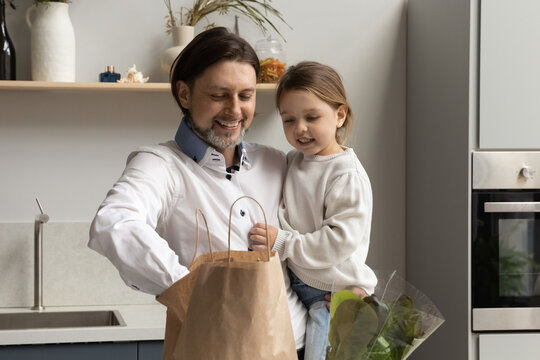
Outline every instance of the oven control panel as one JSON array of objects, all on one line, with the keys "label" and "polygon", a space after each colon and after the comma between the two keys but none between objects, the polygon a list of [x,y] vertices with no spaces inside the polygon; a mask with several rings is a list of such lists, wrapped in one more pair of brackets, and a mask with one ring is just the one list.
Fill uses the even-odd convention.
[{"label": "oven control panel", "polygon": [[472,153],[472,189],[535,189],[540,188],[540,151],[476,151]]}]

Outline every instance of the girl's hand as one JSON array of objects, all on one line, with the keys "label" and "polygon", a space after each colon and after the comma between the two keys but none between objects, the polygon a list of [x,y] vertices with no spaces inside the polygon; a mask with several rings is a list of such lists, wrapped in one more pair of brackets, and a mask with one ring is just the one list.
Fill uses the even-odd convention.
[{"label": "girl's hand", "polygon": [[366,291],[356,286],[348,286],[344,289],[351,291],[362,299],[370,295],[366,293]]},{"label": "girl's hand", "polygon": [[[351,291],[362,299],[370,295],[364,290],[356,286],[348,286],[344,289],[350,290]],[[325,295],[325,299],[327,300],[327,307],[329,311],[331,307],[331,294],[329,293]]]},{"label": "girl's hand", "polygon": [[[249,233],[249,244],[251,249],[255,251],[266,251],[266,231],[265,224],[257,223],[252,228]],[[270,250],[272,249],[276,239],[278,231],[275,227],[268,225],[268,242]]]}]

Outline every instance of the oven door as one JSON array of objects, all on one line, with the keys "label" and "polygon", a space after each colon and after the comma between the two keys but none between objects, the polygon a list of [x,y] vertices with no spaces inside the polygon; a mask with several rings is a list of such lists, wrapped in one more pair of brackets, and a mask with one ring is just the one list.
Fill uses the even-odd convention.
[{"label": "oven door", "polygon": [[540,190],[531,191],[517,190],[474,190],[473,194],[472,209],[472,288],[473,330],[540,330],[540,279],[539,275],[540,253]]}]

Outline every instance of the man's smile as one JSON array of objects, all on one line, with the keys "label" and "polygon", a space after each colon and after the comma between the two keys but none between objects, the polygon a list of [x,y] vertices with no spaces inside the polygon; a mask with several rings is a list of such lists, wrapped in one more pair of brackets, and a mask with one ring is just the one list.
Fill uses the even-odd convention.
[{"label": "man's smile", "polygon": [[230,121],[225,121],[217,119],[215,121],[221,126],[230,129],[234,129],[238,127],[240,125],[241,121],[242,120]]}]

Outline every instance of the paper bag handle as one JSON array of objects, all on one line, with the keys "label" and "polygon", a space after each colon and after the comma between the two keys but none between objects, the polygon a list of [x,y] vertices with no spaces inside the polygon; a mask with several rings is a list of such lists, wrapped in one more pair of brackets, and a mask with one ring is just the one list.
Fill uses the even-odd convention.
[{"label": "paper bag handle", "polygon": [[209,244],[209,248],[212,262],[214,261],[212,246],[211,238],[206,218],[204,214],[200,208],[195,209],[196,225],[196,244],[194,253],[193,258],[191,262],[191,264],[193,263],[196,257],[198,249],[199,239],[199,219],[198,215],[199,213],[202,215],[205,225],[207,233],[207,236]]},{"label": "paper bag handle", "polygon": [[240,197],[234,201],[230,208],[229,218],[228,241],[228,262],[232,261],[231,260],[231,248],[230,244],[231,236],[231,227],[232,211],[235,204],[240,200],[244,198],[247,198],[252,200],[258,205],[261,210],[263,214],[265,224],[266,234],[266,242],[267,248],[266,246],[267,257],[268,255],[267,261],[270,261],[270,251],[269,247],[268,228],[267,220],[266,215],[262,206],[259,202],[252,197],[247,195]]}]

